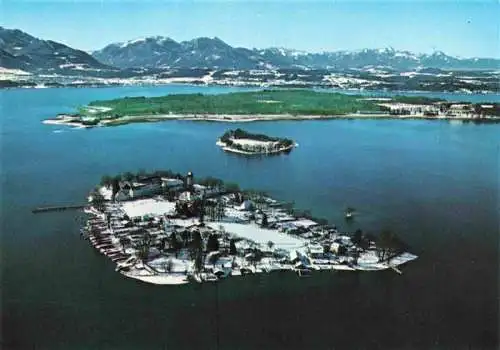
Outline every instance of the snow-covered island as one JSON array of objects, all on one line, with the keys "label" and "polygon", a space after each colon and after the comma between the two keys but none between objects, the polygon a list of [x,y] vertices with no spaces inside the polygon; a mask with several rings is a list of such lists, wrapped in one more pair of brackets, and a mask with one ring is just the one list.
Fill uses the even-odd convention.
[{"label": "snow-covered island", "polygon": [[224,133],[224,135],[217,140],[216,144],[226,151],[237,153],[250,155],[259,154],[269,154],[288,153],[297,145],[294,141],[286,138],[271,137],[263,134],[253,134],[238,128],[234,130],[230,130]]},{"label": "snow-covered island", "polygon": [[100,185],[89,195],[89,206],[84,210],[90,215],[81,233],[99,251],[116,264],[116,270],[127,277],[155,284],[178,284],[216,281],[232,276],[279,271],[292,271],[303,277],[319,270],[383,270],[391,268],[400,273],[397,267],[418,257],[407,252],[404,244],[393,234],[387,231],[383,232],[377,237],[365,234],[361,230],[351,233],[342,233],[322,219],[316,219],[264,194],[240,190],[236,184],[230,184],[214,178],[195,180],[191,172],[184,176],[170,171],[158,171],[151,174],[134,174],[128,173],[114,177],[104,176]]}]

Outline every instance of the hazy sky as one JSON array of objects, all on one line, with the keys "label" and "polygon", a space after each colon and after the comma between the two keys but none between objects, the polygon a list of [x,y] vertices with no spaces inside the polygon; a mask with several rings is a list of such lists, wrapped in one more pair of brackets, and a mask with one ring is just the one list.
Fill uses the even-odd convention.
[{"label": "hazy sky", "polygon": [[159,0],[133,1],[104,0],[100,1],[76,0],[43,1],[31,0],[0,0],[0,17],[2,26],[9,28],[19,28],[37,37],[59,41],[71,46],[86,50],[98,49],[112,42],[123,41],[145,36],[157,35],[168,36],[178,41],[187,40],[199,36],[218,37],[234,46],[254,47],[261,48],[275,46],[311,51],[327,51],[390,47],[417,52],[429,52],[440,50],[446,53],[466,57],[500,57],[500,2],[496,0],[476,1],[472,0],[444,1],[403,0],[385,1],[368,0],[360,1],[250,1],[163,1]]}]

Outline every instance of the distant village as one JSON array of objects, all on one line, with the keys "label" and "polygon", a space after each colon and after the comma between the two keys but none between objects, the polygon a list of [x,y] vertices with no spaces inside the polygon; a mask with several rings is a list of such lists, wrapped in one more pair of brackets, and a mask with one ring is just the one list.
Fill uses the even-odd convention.
[{"label": "distant village", "polygon": [[[124,276],[155,284],[182,284],[192,282],[214,282],[232,276],[283,271],[291,271],[301,277],[309,276],[317,270],[375,270],[392,269],[400,274],[399,266],[418,257],[405,251],[405,246],[394,233],[384,231],[377,237],[365,234],[361,230],[351,233],[342,233],[324,220],[312,218],[311,214],[298,212],[288,204],[279,202],[262,193],[240,190],[238,185],[224,182],[212,177],[196,180],[192,172],[182,175],[167,171],[159,171],[152,174],[134,174],[128,173],[114,177],[104,176],[99,186],[89,195],[88,220],[82,230],[82,237],[89,240],[96,249],[116,264],[116,270]],[[351,211],[345,216],[351,219]]]},{"label": "distant village", "polygon": [[[500,104],[495,103],[487,104],[457,103],[439,101],[432,103],[412,103],[390,102],[379,103],[380,108],[390,115],[399,116],[436,118],[453,119],[500,119]],[[386,99],[377,99],[381,101]]]}]

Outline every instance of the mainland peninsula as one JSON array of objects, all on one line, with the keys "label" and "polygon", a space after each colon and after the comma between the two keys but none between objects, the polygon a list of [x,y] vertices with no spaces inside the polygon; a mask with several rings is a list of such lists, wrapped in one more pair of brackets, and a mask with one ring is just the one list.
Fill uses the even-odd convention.
[{"label": "mainland peninsula", "polygon": [[77,114],[59,114],[54,118],[46,119],[43,123],[68,125],[78,127],[114,126],[132,123],[151,122],[170,120],[184,120],[230,122],[249,122],[256,121],[355,118],[427,119],[490,121],[500,121],[500,103],[452,103],[444,100],[421,97],[398,96],[392,97],[373,97],[296,89],[282,89],[232,93],[215,95],[191,94],[176,94],[159,97],[126,97],[112,100],[94,101],[80,108]]},{"label": "mainland peninsula", "polygon": [[289,153],[297,144],[292,140],[285,138],[271,137],[266,135],[250,133],[238,128],[239,129],[226,131],[224,135],[219,138],[216,143],[219,146],[225,151],[241,154],[250,155],[257,155],[264,154],[269,155],[283,153]]},{"label": "mainland peninsula", "polygon": [[126,173],[112,177],[103,175],[101,182],[89,196],[89,206],[85,210],[89,215],[88,220],[82,230],[82,236],[90,241],[95,248],[116,264],[116,271],[127,277],[155,284],[184,284],[190,282],[214,282],[232,276],[261,273],[294,272],[302,277],[311,275],[320,270],[370,271],[390,269],[402,273],[397,267],[418,257],[407,252],[407,246],[393,233],[384,230],[378,237],[358,231],[343,233],[323,219],[315,218],[307,211],[298,211],[290,204],[278,202],[262,192],[241,190],[238,185],[210,177],[196,180],[191,171],[184,175],[167,170],[150,173]]}]

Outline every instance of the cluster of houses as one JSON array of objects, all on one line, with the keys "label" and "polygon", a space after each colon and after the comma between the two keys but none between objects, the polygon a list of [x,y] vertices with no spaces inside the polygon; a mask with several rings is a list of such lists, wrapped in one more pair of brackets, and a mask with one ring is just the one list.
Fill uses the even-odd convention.
[{"label": "cluster of houses", "polygon": [[[189,200],[219,193],[222,190],[218,188],[213,188],[199,184],[195,184],[193,180],[193,175],[190,171],[184,179],[176,178],[170,178],[158,176],[148,176],[138,177],[133,180],[123,180],[119,182],[119,188],[115,194],[113,199],[117,201],[126,201],[168,193],[173,194],[178,194],[180,200]],[[104,191],[109,192],[109,187]]]},{"label": "cluster of houses", "polygon": [[460,103],[438,102],[431,104],[416,104],[391,102],[389,103],[380,103],[379,106],[380,106],[391,115],[425,117],[447,118],[468,119],[476,119],[490,117],[488,116],[495,117],[495,111],[498,111],[498,107],[494,104],[480,104]]},{"label": "cluster of houses", "polygon": [[[378,260],[375,242],[369,241],[362,247],[354,242],[350,235],[339,232],[336,227],[322,224],[309,218],[294,216],[277,201],[264,195],[243,193],[239,191],[226,192],[223,186],[206,186],[194,183],[193,175],[190,171],[183,179],[155,176],[137,177],[133,180],[119,181],[117,192],[103,186],[102,193],[108,200],[103,208],[97,210],[94,205],[87,211],[92,215],[83,233],[100,252],[106,255],[117,264],[117,270],[126,276],[152,283],[165,284],[185,283],[194,276],[199,281],[215,280],[233,275],[281,270],[292,270],[304,275],[316,269],[339,269],[344,270],[389,268],[388,264]],[[414,260],[415,256],[407,255],[400,263]],[[193,248],[196,241],[199,248]]]}]

